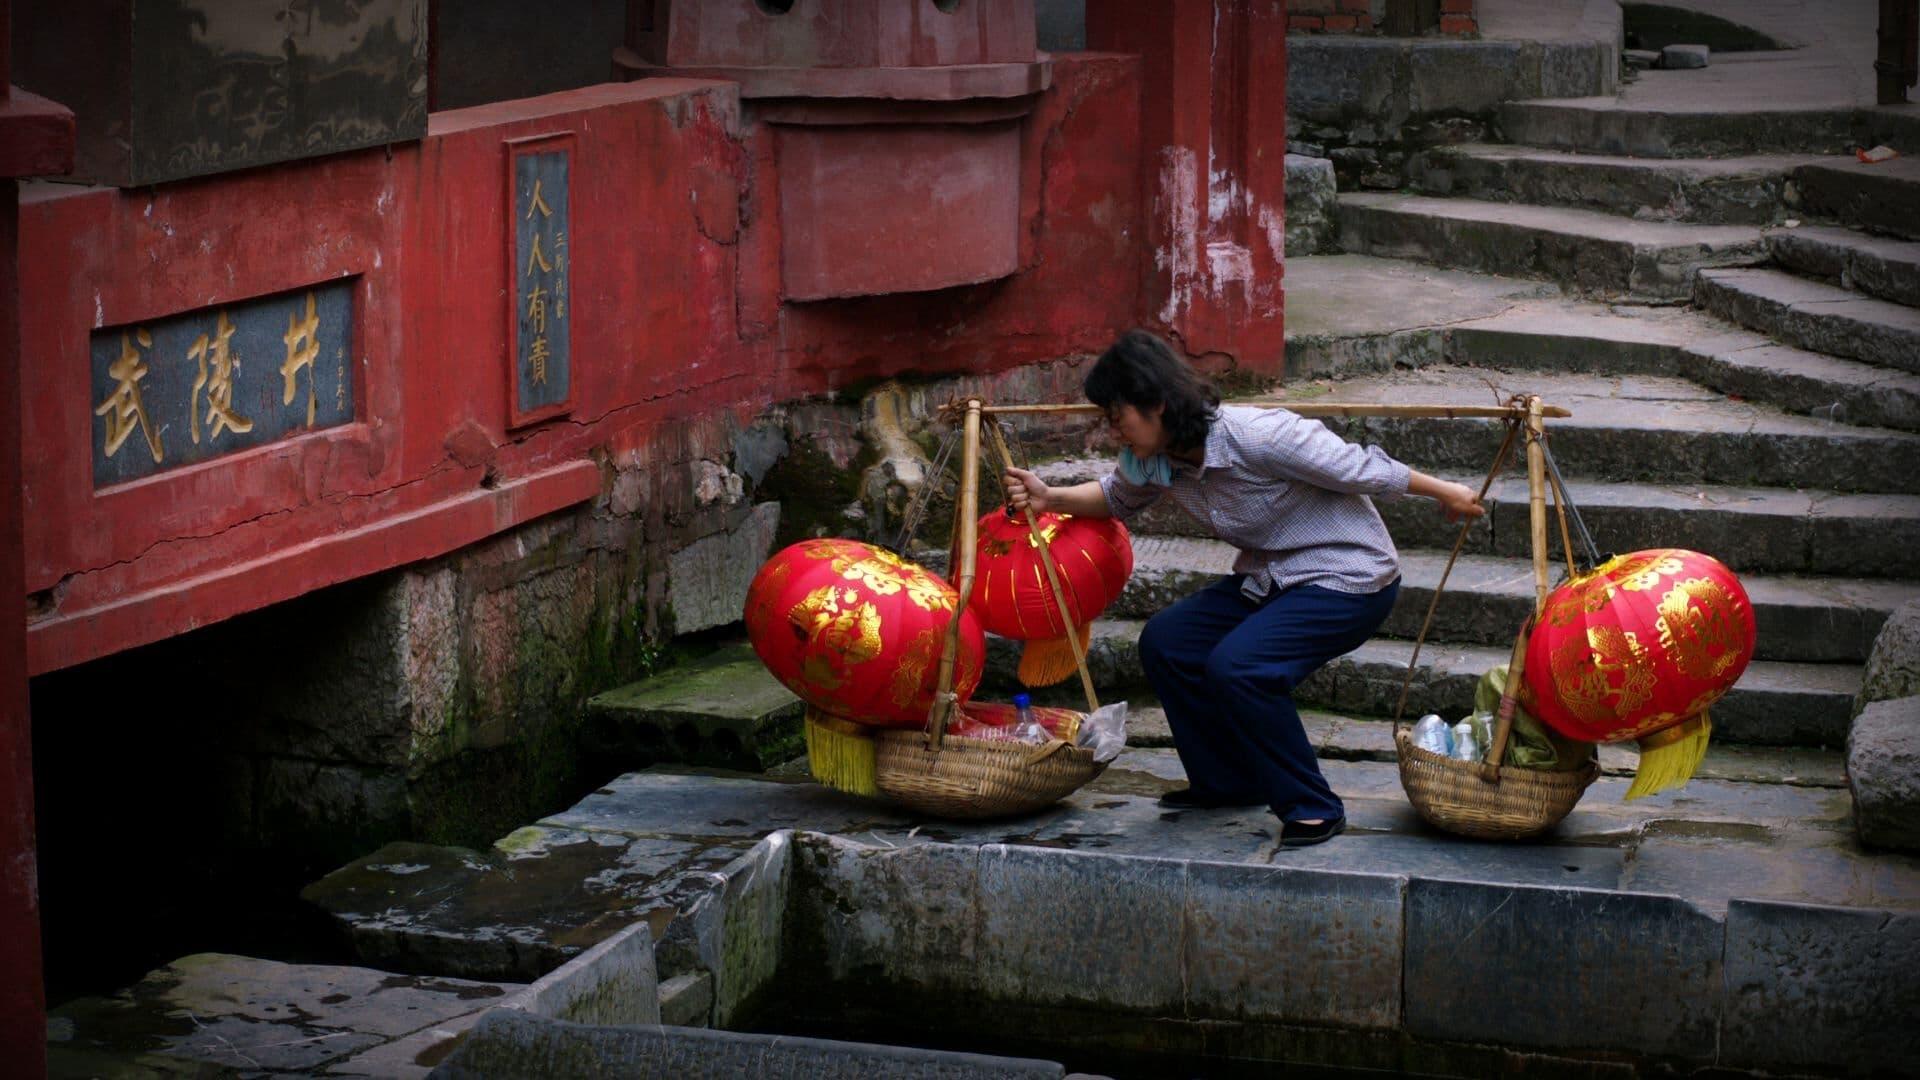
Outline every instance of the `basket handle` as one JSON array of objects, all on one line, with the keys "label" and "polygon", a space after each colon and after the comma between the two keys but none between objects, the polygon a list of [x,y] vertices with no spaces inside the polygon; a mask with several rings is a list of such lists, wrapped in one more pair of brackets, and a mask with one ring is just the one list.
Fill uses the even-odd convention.
[{"label": "basket handle", "polygon": [[[1069,644],[1074,656],[1090,712],[1097,711],[1100,707],[1074,620],[1050,548],[1050,543],[1038,527],[1036,515],[1030,502],[1024,513],[1030,536],[1039,552],[1051,591],[1062,618]],[[1004,468],[1011,469],[1016,466],[996,419],[986,427]]]}]

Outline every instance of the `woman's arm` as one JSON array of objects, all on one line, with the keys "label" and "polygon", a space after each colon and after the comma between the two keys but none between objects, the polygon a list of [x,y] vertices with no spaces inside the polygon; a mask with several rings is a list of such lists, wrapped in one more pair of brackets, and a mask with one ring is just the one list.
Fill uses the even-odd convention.
[{"label": "woman's arm", "polygon": [[1106,518],[1112,516],[1108,501],[1099,481],[1089,481],[1068,487],[1050,487],[1029,471],[1011,467],[1003,477],[1009,501],[1015,510],[1024,510],[1030,505],[1038,513],[1052,512],[1092,518]]},{"label": "woman's arm", "polygon": [[1480,517],[1486,512],[1476,493],[1465,485],[1436,478],[1415,470],[1409,470],[1408,493],[1436,499],[1449,521]]}]

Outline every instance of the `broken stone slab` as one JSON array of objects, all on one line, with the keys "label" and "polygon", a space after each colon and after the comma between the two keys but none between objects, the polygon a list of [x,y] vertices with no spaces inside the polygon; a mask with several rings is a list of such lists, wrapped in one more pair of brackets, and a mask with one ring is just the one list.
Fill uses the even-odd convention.
[{"label": "broken stone slab", "polygon": [[1863,851],[1850,833],[1796,828],[1790,823],[1720,822],[1658,818],[1647,821],[1632,844],[1633,855],[1620,886],[1634,891],[1679,895],[1718,915],[1736,898],[1762,898],[1775,901],[1907,910],[1920,909],[1920,862],[1908,857]]},{"label": "broken stone slab", "polygon": [[1661,54],[1657,50],[1634,49],[1623,49],[1622,58],[1628,67],[1637,70],[1647,70],[1656,66],[1660,60]]},{"label": "broken stone slab", "polygon": [[1905,1073],[1913,1068],[1912,1018],[1920,1015],[1920,915],[1736,899],[1729,907],[1726,923],[1725,981],[1728,996],[1722,1041],[1724,1065],[1774,1071],[1839,1068],[1856,1075]]},{"label": "broken stone slab", "polygon": [[1660,67],[1665,70],[1679,70],[1702,69],[1709,66],[1711,51],[1707,45],[1685,44],[1670,44],[1660,50]]},{"label": "broken stone slab", "polygon": [[[382,1046],[420,1035],[414,1042],[433,1043],[435,1031],[455,1031],[475,1014],[494,1007],[522,988],[511,984],[402,975],[362,968],[296,964],[213,953],[187,956],[157,970],[113,997],[79,999],[51,1010],[48,1020],[50,1072],[54,1075],[122,1075],[145,1068],[157,1076],[208,1070],[318,1073],[337,1066],[347,1075],[358,1071],[347,1062]],[[146,1044],[129,1054],[128,1032],[143,1032]]]},{"label": "broken stone slab", "polygon": [[682,972],[660,984],[659,993],[660,1023],[681,1027],[708,1027],[711,1023],[714,978],[710,972],[702,971]]},{"label": "broken stone slab", "polygon": [[[1911,155],[1874,164],[1861,163],[1843,146],[1840,156],[1800,168],[1795,175],[1807,213],[1846,225],[1913,240],[1920,240],[1920,160]],[[1911,130],[1905,142],[1888,138],[1855,139],[1855,146],[1883,143],[1911,150]]]},{"label": "broken stone slab", "polygon": [[1408,883],[1406,906],[1406,1030],[1418,1037],[1562,1050],[1632,1047],[1640,1054],[1711,1063],[1717,1052],[1725,927],[1710,914],[1672,896],[1567,888],[1529,888],[1416,878]]},{"label": "broken stone slab", "polygon": [[662,1021],[652,933],[646,922],[628,926],[545,975],[500,1004],[502,1008],[519,1010],[537,1016],[586,1024],[657,1024]]},{"label": "broken stone slab", "polygon": [[540,1076],[563,1080],[607,1076],[631,1077],[640,1080],[723,1080],[743,1076],[788,1076],[837,1080],[941,1077],[945,1080],[998,1080],[1002,1078],[1061,1080],[1066,1071],[1058,1063],[913,1048],[690,1028],[589,1026],[501,1011],[482,1017],[456,1050],[429,1075],[437,1080],[489,1080],[505,1076]]},{"label": "broken stone slab", "polygon": [[676,895],[688,882],[725,865],[752,841],[721,843],[528,827],[507,836],[490,852],[405,842],[392,843],[333,872],[303,890],[302,897],[332,917],[360,961],[393,970],[529,983],[627,926],[645,919],[664,932],[676,913]]},{"label": "broken stone slab", "polygon": [[589,751],[636,764],[681,763],[751,771],[764,770],[799,755],[804,749],[802,726],[805,704],[767,671],[750,647],[742,641],[637,682],[595,696],[586,702],[583,740]]},{"label": "broken stone slab", "polygon": [[[759,503],[730,531],[707,536],[673,553],[669,558],[667,602],[672,614],[674,632],[681,635],[740,621],[748,588],[754,575],[769,556],[781,513],[779,502]],[[738,499],[739,477],[727,473],[733,484],[733,498]]]},{"label": "broken stone slab", "polygon": [[1855,719],[1847,750],[1847,769],[1853,800],[1855,822],[1861,842],[1872,847],[1920,851],[1920,695],[1878,701],[1867,706]]},{"label": "broken stone slab", "polygon": [[1798,347],[1911,374],[1920,373],[1920,312],[1904,305],[1851,292],[1839,286],[1797,277],[1784,271],[1764,269],[1705,269],[1695,281],[1694,299],[1704,310]]},{"label": "broken stone slab", "polygon": [[1897,608],[1879,629],[1867,660],[1857,704],[1856,711],[1876,702],[1920,694],[1920,601],[1911,601]]},{"label": "broken stone slab", "polygon": [[1920,307],[1920,243],[1895,239],[1829,226],[1773,230],[1767,236],[1768,246],[1777,261],[1796,271],[1910,307]]}]

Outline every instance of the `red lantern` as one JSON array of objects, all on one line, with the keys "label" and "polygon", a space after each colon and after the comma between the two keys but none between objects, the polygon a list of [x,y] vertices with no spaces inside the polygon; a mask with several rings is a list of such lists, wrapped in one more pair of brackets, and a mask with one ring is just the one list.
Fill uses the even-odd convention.
[{"label": "red lantern", "polygon": [[[1028,641],[1019,671],[1021,681],[1038,687],[1061,681],[1074,673],[1075,663],[1063,621],[1039,551],[1023,514],[1016,519],[997,509],[979,519],[976,575],[968,610],[977,613],[984,630],[1001,636]],[[1128,530],[1118,520],[1047,513],[1037,516],[1038,530],[1049,546],[1075,626],[1079,627],[1083,650],[1090,639],[1089,624],[1119,596],[1134,566]]]},{"label": "red lantern", "polygon": [[[958,596],[951,584],[883,549],[852,540],[818,539],[797,543],[775,554],[758,572],[748,591],[745,618],[752,646],[770,671],[797,695],[819,710],[865,725],[888,727],[920,727],[926,722],[937,687],[939,664]],[[981,679],[985,649],[983,632],[970,611],[962,615],[954,678],[954,691],[964,702]]]},{"label": "red lantern", "polygon": [[1589,742],[1640,741],[1643,763],[1629,799],[1681,783],[1693,774],[1711,729],[1707,711],[1740,678],[1753,654],[1756,632],[1750,600],[1732,571],[1712,557],[1680,549],[1657,549],[1619,556],[1553,591],[1529,640],[1524,674],[1532,713],[1564,735]]}]

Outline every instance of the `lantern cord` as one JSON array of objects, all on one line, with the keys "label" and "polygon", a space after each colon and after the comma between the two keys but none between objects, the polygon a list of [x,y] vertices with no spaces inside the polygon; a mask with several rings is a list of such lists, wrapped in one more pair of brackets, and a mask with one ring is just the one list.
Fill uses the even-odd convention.
[{"label": "lantern cord", "polygon": [[1585,569],[1589,572],[1603,561],[1596,544],[1577,507],[1571,499],[1547,439],[1536,436],[1542,449],[1544,461],[1552,483],[1558,504],[1564,509],[1583,548],[1586,559]]},{"label": "lantern cord", "polygon": [[959,438],[959,430],[955,428],[949,432],[943,440],[926,478],[911,500],[902,520],[902,526],[897,539],[891,548],[894,554],[904,557],[908,554],[907,545],[916,538],[920,524],[931,501],[931,493],[938,487],[945,476],[947,467]]}]

